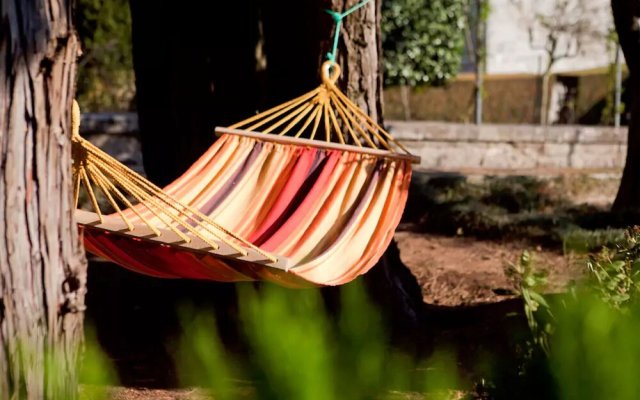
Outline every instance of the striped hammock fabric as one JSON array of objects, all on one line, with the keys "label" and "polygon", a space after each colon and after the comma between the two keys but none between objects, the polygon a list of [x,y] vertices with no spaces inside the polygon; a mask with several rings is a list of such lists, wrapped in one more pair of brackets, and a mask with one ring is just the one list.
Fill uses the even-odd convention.
[{"label": "striped hammock fabric", "polygon": [[[161,190],[110,158],[79,137],[75,141],[80,150],[75,151],[76,199],[81,183],[87,188],[96,212],[78,210],[76,216],[84,231],[86,250],[134,271],[158,277],[204,279],[224,282],[262,280],[290,287],[344,284],[367,272],[383,254],[398,224],[406,202],[414,157],[392,151],[393,139],[338,92],[333,79],[325,79],[322,86],[306,95],[228,128],[218,128],[220,137],[194,165],[173,183]],[[92,186],[109,198],[116,212],[103,216]],[[312,138],[317,132],[324,132],[325,142],[300,138],[300,133]],[[384,143],[385,150],[380,150],[366,145]],[[127,195],[135,197],[138,204],[126,202]],[[349,134],[336,139],[343,131]]]}]

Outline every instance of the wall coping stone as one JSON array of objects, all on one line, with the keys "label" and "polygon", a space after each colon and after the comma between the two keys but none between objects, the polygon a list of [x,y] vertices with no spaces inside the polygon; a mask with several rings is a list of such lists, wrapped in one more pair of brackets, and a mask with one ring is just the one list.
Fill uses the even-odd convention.
[{"label": "wall coping stone", "polygon": [[386,126],[391,134],[397,139],[403,141],[480,142],[537,143],[598,144],[627,144],[627,127],[618,128],[606,126],[563,125],[551,125],[547,126],[519,124],[485,124],[481,125],[427,121],[387,121]]}]

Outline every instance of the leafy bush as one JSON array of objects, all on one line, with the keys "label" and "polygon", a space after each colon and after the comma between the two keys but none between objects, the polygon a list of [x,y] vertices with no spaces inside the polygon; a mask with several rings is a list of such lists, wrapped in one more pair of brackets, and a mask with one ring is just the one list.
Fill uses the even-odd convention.
[{"label": "leafy bush", "polygon": [[483,202],[504,208],[509,213],[527,212],[539,210],[543,210],[546,207],[560,204],[561,200],[554,195],[551,190],[548,183],[535,177],[523,176],[509,176],[505,177],[488,177],[484,180],[488,186],[488,194],[484,197]]},{"label": "leafy bush", "polygon": [[587,266],[590,273],[590,288],[602,301],[612,307],[620,309],[631,303],[637,302],[640,291],[640,232],[637,227],[627,231],[625,236],[615,248],[604,248],[598,253],[589,257],[587,261]]},{"label": "leafy bush", "polygon": [[135,93],[135,89],[131,43],[131,19],[129,6],[127,0],[78,0],[77,7],[77,28],[81,40],[83,53],[78,63],[78,83],[77,94],[79,103],[84,111],[118,111],[129,110]]},{"label": "leafy bush", "polygon": [[574,226],[568,228],[560,232],[560,236],[562,240],[564,253],[567,254],[571,252],[581,254],[599,250],[604,247],[614,247],[625,241],[625,229],[613,229],[609,228],[600,230],[589,230]]},{"label": "leafy bush", "polygon": [[[550,371],[551,375],[524,373],[523,380],[529,382],[534,381],[539,388],[546,388],[553,394],[551,398],[568,399],[635,399],[640,389],[640,385],[636,377],[640,362],[640,345],[637,339],[637,333],[640,328],[640,304],[638,298],[640,259],[640,230],[632,229],[625,234],[625,239],[613,248],[605,248],[587,258],[585,265],[589,272],[587,279],[576,285],[567,293],[557,296],[543,296],[540,291],[546,279],[536,271],[527,252],[514,268],[519,278],[525,313],[531,332],[529,355],[523,362],[522,371],[532,371],[528,367],[534,365],[542,366],[542,370]],[[493,394],[502,392],[494,387]]]},{"label": "leafy bush", "polygon": [[599,179],[587,177],[541,178],[526,176],[490,176],[479,178],[469,178],[456,174],[435,174],[415,172],[412,178],[410,194],[403,218],[412,228],[447,235],[464,234],[482,239],[511,240],[518,239],[572,253],[586,253],[598,250],[604,246],[614,247],[624,239],[624,231],[629,224],[640,220],[638,213],[615,214],[598,206],[586,204],[574,204],[572,199],[598,191],[604,183]]},{"label": "leafy bush", "polygon": [[450,79],[457,73],[460,65],[464,43],[464,33],[466,0],[383,0],[382,5],[382,30],[385,72],[385,80],[387,84],[414,85],[425,84],[434,85],[441,84]]}]

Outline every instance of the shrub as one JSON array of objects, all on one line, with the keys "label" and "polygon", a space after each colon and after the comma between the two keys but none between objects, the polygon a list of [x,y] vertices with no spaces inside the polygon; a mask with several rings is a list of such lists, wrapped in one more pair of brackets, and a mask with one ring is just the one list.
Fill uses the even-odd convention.
[{"label": "shrub", "polygon": [[385,83],[415,86],[420,84],[439,85],[454,77],[460,65],[464,43],[466,0],[384,0],[382,4],[382,20],[381,25],[383,41],[385,76]]},{"label": "shrub", "polygon": [[135,93],[135,88],[131,44],[131,17],[127,0],[79,0],[77,6],[78,20],[76,24],[81,41],[83,53],[78,63],[78,81],[77,94],[79,103],[84,111],[120,111],[129,110]]}]

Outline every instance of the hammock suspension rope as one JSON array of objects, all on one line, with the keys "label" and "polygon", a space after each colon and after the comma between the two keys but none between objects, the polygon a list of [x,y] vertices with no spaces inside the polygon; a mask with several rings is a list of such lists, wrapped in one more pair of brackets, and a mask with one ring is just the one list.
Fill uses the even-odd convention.
[{"label": "hammock suspension rope", "polygon": [[[105,216],[98,202],[95,188],[99,189],[125,225],[127,233],[134,233],[135,229],[142,230],[131,221],[131,214],[137,216],[157,239],[167,235],[167,229],[180,239],[174,244],[197,245],[201,251],[220,250],[220,241],[230,247],[243,257],[247,257],[251,249],[273,263],[278,263],[277,257],[266,252],[224,228],[196,209],[180,202],[146,179],[128,168],[112,157],[79,135],[80,110],[78,104],[74,100],[72,111],[72,137],[74,201],[78,207],[81,185],[85,189],[98,220],[93,223],[95,227],[105,223]],[[149,213],[162,222],[160,227],[148,220]],[[83,221],[87,220],[87,214],[80,213]],[[123,211],[118,201],[125,205],[127,210]]]},{"label": "hammock suspension rope", "polygon": [[[322,81],[317,88],[292,100],[227,127],[214,129],[219,138],[191,168],[163,190],[79,136],[79,107],[74,103],[72,118],[74,197],[77,206],[85,192],[90,210],[76,210],[76,218],[83,231],[87,250],[135,271],[159,277],[202,279],[221,281],[265,280],[291,287],[343,284],[366,272],[380,258],[391,239],[404,209],[411,175],[411,164],[420,161],[343,93],[336,85],[342,71],[335,60],[342,19],[366,4],[366,0],[342,13],[330,12],[336,23],[333,47],[320,69]],[[105,204],[113,210],[106,213]]]}]

